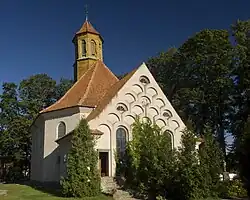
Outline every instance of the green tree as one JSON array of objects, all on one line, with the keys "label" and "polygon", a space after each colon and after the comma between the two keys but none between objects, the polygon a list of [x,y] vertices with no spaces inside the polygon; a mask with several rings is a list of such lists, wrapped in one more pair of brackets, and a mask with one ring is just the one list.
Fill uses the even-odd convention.
[{"label": "green tree", "polygon": [[[23,178],[23,172],[27,172],[25,174],[29,175],[30,165],[31,143],[31,135],[29,128],[33,120],[38,114],[40,110],[50,105],[62,96],[72,85],[72,81],[65,79],[61,79],[60,83],[56,86],[55,81],[45,74],[37,74],[26,79],[20,82],[19,90],[17,85],[13,83],[3,83],[3,92],[0,96],[0,154],[1,158],[4,158],[4,162],[12,163],[16,172],[12,171],[7,178],[12,181],[14,181]],[[17,174],[20,177],[16,177]]]},{"label": "green tree", "polygon": [[232,92],[233,84],[233,80],[231,76],[232,66],[232,46],[229,40],[229,33],[225,30],[202,30],[189,39],[176,50],[160,54],[158,57],[150,59],[148,62],[152,72],[161,84],[165,93],[172,104],[181,116],[184,121],[190,120],[194,122],[194,128],[196,133],[200,135],[204,135],[205,128],[204,124],[209,125],[215,135],[220,143],[220,146],[224,153],[226,148],[225,139],[225,133],[228,128],[228,116],[230,105],[230,95]]},{"label": "green tree", "polygon": [[87,122],[85,119],[82,119],[77,127],[73,132],[72,141],[72,147],[68,155],[67,164],[67,177],[63,178],[61,184],[63,189],[63,193],[67,196],[80,197],[86,197],[98,195],[100,192],[100,175],[98,169],[97,170],[98,154],[94,148],[95,144],[94,136],[92,135]]},{"label": "green tree", "polygon": [[170,136],[166,133],[161,133],[161,129],[157,125],[153,124],[148,120],[143,122],[138,117],[133,125],[132,135],[133,133],[133,140],[128,143],[126,155],[126,171],[125,175],[127,184],[135,189],[141,193],[148,195],[154,198],[159,195],[161,196],[165,196],[170,185],[173,179],[175,168],[175,154],[172,148],[171,140]]},{"label": "green tree", "polygon": [[238,167],[243,181],[247,187],[248,191],[248,195],[250,196],[250,188],[249,184],[250,180],[249,171],[248,167],[250,166],[249,156],[250,154],[248,134],[249,136],[249,126],[250,104],[250,41],[250,20],[242,21],[239,20],[231,26],[232,37],[234,45],[234,71],[233,71],[235,86],[232,101],[231,124],[231,131],[235,138],[234,144],[235,156],[235,163]]},{"label": "green tree", "polygon": [[13,83],[3,83],[3,92],[0,96],[0,144],[1,148],[0,149],[0,154],[2,158],[6,158],[3,161],[7,163],[12,163],[16,170],[18,168],[18,177],[12,176],[7,178],[13,180],[19,178],[23,178],[22,172],[25,171],[29,173],[30,149],[31,144],[30,141],[29,130],[30,122],[23,114],[20,104],[18,100],[17,86]]},{"label": "green tree", "polygon": [[223,160],[224,160],[222,151],[220,149],[218,141],[215,140],[209,127],[207,127],[205,131],[205,132],[199,153],[199,157],[201,168],[202,175],[203,179],[203,192],[207,190],[207,196],[213,197],[217,197],[219,192],[218,189],[220,185],[220,179],[219,175],[222,174],[223,170]]},{"label": "green tree", "polygon": [[174,102],[175,97],[174,96],[178,90],[178,89],[182,87],[181,84],[181,79],[184,77],[181,77],[181,72],[182,74],[181,68],[178,64],[175,55],[177,55],[178,51],[179,50],[175,48],[171,48],[164,52],[160,53],[158,56],[150,58],[147,62],[147,66],[148,66],[151,72],[156,79],[157,82],[163,90],[166,95],[167,96],[169,101],[173,104]]},{"label": "green tree", "polygon": [[49,106],[53,103],[55,102],[55,92],[56,82],[52,78],[45,74],[39,74],[31,76],[27,79],[21,80],[19,88],[20,98],[22,102],[23,107],[25,110],[25,112],[30,118],[32,120],[38,115],[41,110]]},{"label": "green tree", "polygon": [[201,169],[202,166],[199,165],[198,153],[195,147],[197,140],[193,131],[185,130],[182,136],[182,140],[181,141],[182,145],[178,152],[178,162],[176,167],[178,166],[177,172],[176,173],[176,177],[173,184],[175,193],[174,198],[177,199],[200,199],[208,196],[208,191],[202,189],[205,189],[204,185]]},{"label": "green tree", "polygon": [[59,83],[56,85],[55,92],[55,99],[58,100],[71,88],[73,84],[73,80],[68,79],[64,78],[61,78]]},{"label": "green tree", "polygon": [[245,124],[243,133],[238,140],[240,140],[238,145],[237,148],[237,152],[239,164],[239,168],[240,174],[248,192],[248,196],[250,196],[250,170],[249,172],[250,164],[250,124],[250,114],[249,116],[246,123]]},{"label": "green tree", "polygon": [[9,130],[10,126],[10,124],[14,118],[15,119],[19,114],[19,109],[17,89],[17,85],[13,83],[4,83],[3,86],[3,92],[0,96],[0,147],[1,145],[0,151],[0,155],[3,156],[7,156],[7,157],[12,155],[13,142],[10,142],[15,139],[11,134]]}]

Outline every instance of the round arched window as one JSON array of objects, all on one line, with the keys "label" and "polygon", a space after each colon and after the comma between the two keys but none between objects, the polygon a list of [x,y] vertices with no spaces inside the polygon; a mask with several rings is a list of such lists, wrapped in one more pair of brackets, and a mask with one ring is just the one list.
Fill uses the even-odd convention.
[{"label": "round arched window", "polygon": [[59,138],[63,137],[66,133],[66,124],[64,122],[60,122],[58,126],[58,131],[57,129],[58,134],[57,132],[58,138]]},{"label": "round arched window", "polygon": [[127,136],[127,131],[123,128],[121,127],[117,129],[116,134],[116,149],[119,156],[123,156],[125,152],[126,148]]},{"label": "round arched window", "polygon": [[117,106],[117,110],[121,113],[122,113],[128,110],[127,106],[125,104],[121,103],[120,102]]},{"label": "round arched window", "polygon": [[149,84],[150,82],[148,78],[149,77],[143,76],[141,76],[140,79],[139,79],[142,84],[145,85]]},{"label": "round arched window", "polygon": [[165,138],[169,148],[172,149],[173,148],[172,139],[172,135],[173,135],[171,131],[169,130],[167,130],[164,132]]},{"label": "round arched window", "polygon": [[168,110],[164,110],[164,111],[162,115],[168,119],[172,117],[172,113]]}]

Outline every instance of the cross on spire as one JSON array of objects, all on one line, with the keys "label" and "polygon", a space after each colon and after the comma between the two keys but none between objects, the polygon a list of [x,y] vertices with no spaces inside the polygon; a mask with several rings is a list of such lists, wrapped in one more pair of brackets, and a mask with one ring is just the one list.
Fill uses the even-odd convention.
[{"label": "cross on spire", "polygon": [[86,3],[85,8],[85,13],[86,21],[88,21],[88,5]]}]

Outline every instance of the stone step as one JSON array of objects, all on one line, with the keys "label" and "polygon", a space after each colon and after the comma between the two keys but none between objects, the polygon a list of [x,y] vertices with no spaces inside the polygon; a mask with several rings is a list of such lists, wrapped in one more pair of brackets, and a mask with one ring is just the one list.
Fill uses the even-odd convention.
[{"label": "stone step", "polygon": [[137,200],[137,199],[133,197],[130,193],[124,190],[118,189],[114,195],[113,196],[114,199],[117,200]]},{"label": "stone step", "polygon": [[113,177],[102,177],[101,179],[101,183],[102,191],[103,193],[111,196],[115,199],[113,200],[137,200],[127,191],[126,191],[119,187]]}]

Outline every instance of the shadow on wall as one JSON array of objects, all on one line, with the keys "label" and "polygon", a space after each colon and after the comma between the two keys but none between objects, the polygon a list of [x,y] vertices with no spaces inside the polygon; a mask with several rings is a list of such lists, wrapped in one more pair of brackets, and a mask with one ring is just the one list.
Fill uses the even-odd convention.
[{"label": "shadow on wall", "polygon": [[36,170],[36,174],[37,173],[42,173],[37,175],[42,175],[43,177],[44,182],[34,180],[26,181],[25,181],[18,184],[29,186],[37,190],[53,195],[53,196],[62,197],[60,182],[60,171],[61,159],[59,159],[60,153],[61,155],[60,148],[60,144],[56,149],[43,159],[43,169],[39,172],[39,170]]}]

